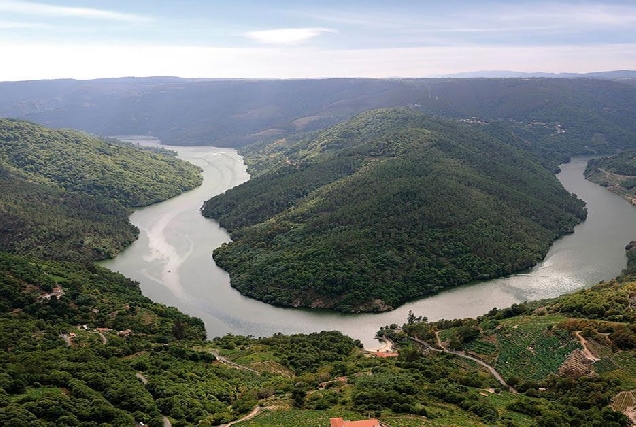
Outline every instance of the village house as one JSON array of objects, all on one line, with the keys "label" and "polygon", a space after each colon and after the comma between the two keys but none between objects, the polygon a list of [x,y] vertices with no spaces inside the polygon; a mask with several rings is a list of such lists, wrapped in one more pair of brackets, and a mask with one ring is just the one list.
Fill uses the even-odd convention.
[{"label": "village house", "polygon": [[362,420],[358,421],[345,421],[341,418],[330,418],[330,427],[382,427],[379,421],[375,419]]}]

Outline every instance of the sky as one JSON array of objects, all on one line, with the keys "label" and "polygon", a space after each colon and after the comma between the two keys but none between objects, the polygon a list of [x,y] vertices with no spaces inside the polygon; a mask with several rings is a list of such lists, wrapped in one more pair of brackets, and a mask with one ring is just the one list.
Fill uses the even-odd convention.
[{"label": "sky", "polygon": [[76,0],[40,1],[0,0],[0,81],[64,78],[86,79],[110,77],[159,76],[230,78],[421,77],[488,70],[506,70],[522,72],[590,72],[636,68],[636,0],[589,1],[581,0],[528,1],[474,0],[339,0],[305,1],[277,0],[273,2],[252,0]]}]

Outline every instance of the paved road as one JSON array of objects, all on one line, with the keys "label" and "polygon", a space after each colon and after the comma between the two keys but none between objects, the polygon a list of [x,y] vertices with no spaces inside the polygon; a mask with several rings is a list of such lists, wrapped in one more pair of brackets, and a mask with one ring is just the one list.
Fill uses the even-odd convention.
[{"label": "paved road", "polygon": [[468,355],[463,352],[456,351],[443,347],[439,349],[432,346],[427,342],[414,337],[408,337],[412,340],[425,347],[426,349],[438,352],[443,352],[455,355],[472,361],[482,366],[488,370],[497,380],[499,382],[511,392],[513,393],[517,393],[516,389],[506,383],[502,376],[490,365],[483,361],[475,357]]},{"label": "paved road", "polygon": [[222,356],[219,355],[218,352],[212,351],[210,351],[215,357],[219,362],[235,368],[252,372],[258,375],[262,375],[261,374],[260,372],[248,367],[238,364],[227,359]]}]

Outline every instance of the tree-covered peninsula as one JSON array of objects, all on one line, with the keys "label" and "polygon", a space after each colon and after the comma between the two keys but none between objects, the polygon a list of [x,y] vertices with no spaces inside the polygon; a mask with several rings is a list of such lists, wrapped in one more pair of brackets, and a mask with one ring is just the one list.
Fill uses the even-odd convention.
[{"label": "tree-covered peninsula", "polygon": [[55,130],[27,122],[0,118],[0,188],[2,196],[0,203],[0,250],[62,260],[95,260],[109,258],[134,241],[138,230],[127,221],[132,208],[147,205],[164,200],[200,185],[202,179],[197,167],[174,157],[119,144],[73,130]]},{"label": "tree-covered peninsula", "polygon": [[204,215],[218,220],[229,231],[233,240],[214,251],[215,262],[230,273],[232,285],[244,294],[277,305],[328,308],[343,311],[383,311],[452,286],[505,275],[532,266],[544,256],[552,242],[586,217],[584,203],[564,190],[554,176],[527,154],[475,129],[448,121],[429,118],[411,108],[369,111],[301,141],[283,140],[245,150],[253,179],[206,202],[202,209]]}]

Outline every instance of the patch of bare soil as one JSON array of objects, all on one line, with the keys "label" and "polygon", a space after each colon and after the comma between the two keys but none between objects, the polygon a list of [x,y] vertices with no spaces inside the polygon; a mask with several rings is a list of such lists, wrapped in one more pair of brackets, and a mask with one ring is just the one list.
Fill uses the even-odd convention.
[{"label": "patch of bare soil", "polygon": [[633,426],[636,426],[636,398],[634,395],[634,391],[626,391],[618,394],[612,401],[611,408],[616,411],[624,413],[631,421]]},{"label": "patch of bare soil", "polygon": [[591,350],[586,339],[581,335],[581,331],[575,331],[575,336],[577,337],[583,348],[582,352],[585,357],[589,360],[593,362],[600,360]]},{"label": "patch of bare soil", "polygon": [[568,356],[559,369],[558,373],[561,375],[577,378],[592,373],[592,368],[593,360],[591,360],[586,356],[582,350],[575,350]]}]

